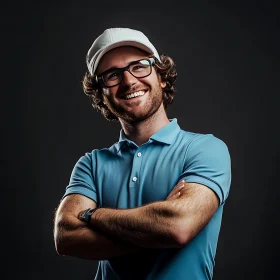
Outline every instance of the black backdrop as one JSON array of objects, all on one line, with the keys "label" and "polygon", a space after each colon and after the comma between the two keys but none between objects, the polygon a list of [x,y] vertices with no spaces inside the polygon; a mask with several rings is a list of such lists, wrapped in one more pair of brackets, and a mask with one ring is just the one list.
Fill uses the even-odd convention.
[{"label": "black backdrop", "polygon": [[15,1],[3,4],[2,14],[2,60],[8,64],[2,64],[2,100],[10,103],[2,103],[2,156],[2,207],[2,255],[7,263],[1,270],[9,274],[5,279],[93,279],[96,271],[96,262],[67,257],[58,256],[55,251],[52,232],[53,212],[65,190],[73,166],[80,156],[93,149],[110,146],[118,139],[120,127],[117,123],[107,121],[92,108],[89,101],[82,91],[81,80],[86,69],[85,55],[94,38],[109,27],[129,27],[141,30],[150,38],[160,53],[166,53],[174,59],[178,70],[177,93],[174,103],[168,109],[169,118],[177,117],[180,127],[186,130],[204,133],[212,133],[226,142],[232,157],[232,182],[230,194],[226,204],[218,246],[214,274],[214,280],[251,279],[272,279],[272,273],[278,274],[279,247],[278,210],[280,192],[277,177],[279,166],[279,118],[278,114],[279,76],[279,26],[277,9],[268,2],[255,1],[207,3],[211,1],[109,1]]}]

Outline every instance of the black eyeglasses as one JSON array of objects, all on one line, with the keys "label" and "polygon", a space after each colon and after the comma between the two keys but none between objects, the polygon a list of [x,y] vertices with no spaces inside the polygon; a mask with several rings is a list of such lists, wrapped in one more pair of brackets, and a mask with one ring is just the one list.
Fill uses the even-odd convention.
[{"label": "black eyeglasses", "polygon": [[152,67],[155,63],[155,62],[154,58],[145,58],[147,59],[143,59],[131,62],[130,64],[125,67],[121,68],[115,68],[107,70],[102,73],[98,74],[96,77],[96,82],[97,82],[102,79],[103,84],[107,87],[113,87],[118,85],[122,82],[124,75],[124,71],[127,71],[132,75],[137,78],[141,78],[146,77],[150,75],[152,71]]}]

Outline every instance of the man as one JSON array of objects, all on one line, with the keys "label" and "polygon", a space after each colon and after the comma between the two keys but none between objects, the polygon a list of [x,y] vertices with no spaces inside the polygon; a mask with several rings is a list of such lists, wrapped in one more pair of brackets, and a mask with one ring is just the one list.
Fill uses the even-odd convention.
[{"label": "man", "polygon": [[84,76],[83,85],[84,92],[90,96],[93,107],[101,111],[106,119],[119,121],[121,128],[119,141],[109,148],[97,149],[87,153],[79,159],[74,168],[68,186],[55,215],[54,235],[56,249],[59,254],[100,261],[95,279],[142,279],[195,280],[212,279],[215,256],[224,205],[229,192],[231,179],[230,158],[226,144],[211,134],[203,134],[188,132],[180,129],[176,118],[168,119],[165,108],[172,102],[175,92],[174,84],[177,76],[173,60],[164,54],[160,56],[154,46],[142,32],[127,28],[111,28],[104,31],[93,43],[88,52],[87,59],[88,73]]}]

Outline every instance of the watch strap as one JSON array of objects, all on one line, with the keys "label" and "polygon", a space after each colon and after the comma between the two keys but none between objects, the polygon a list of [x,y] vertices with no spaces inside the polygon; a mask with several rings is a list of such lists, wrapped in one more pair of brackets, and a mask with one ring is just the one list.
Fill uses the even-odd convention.
[{"label": "watch strap", "polygon": [[79,218],[79,219],[87,223],[89,223],[92,215],[98,208],[98,207],[94,208],[89,208],[81,212],[80,211]]}]

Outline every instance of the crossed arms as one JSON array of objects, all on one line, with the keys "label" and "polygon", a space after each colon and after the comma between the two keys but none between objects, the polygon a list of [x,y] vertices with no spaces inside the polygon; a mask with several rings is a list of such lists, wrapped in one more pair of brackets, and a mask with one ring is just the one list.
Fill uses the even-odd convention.
[{"label": "crossed arms", "polygon": [[200,184],[180,181],[174,188],[165,201],[154,202],[143,206],[131,209],[118,209],[100,208],[93,214],[89,225],[79,220],[78,216],[80,212],[88,208],[96,208],[96,203],[90,199],[78,194],[67,195],[60,204],[56,212],[54,222],[54,237],[56,249],[59,254],[97,260],[106,259],[134,252],[142,248],[179,248],[184,246],[197,235],[200,231],[210,220],[219,206],[219,200],[216,194],[209,188]]}]

